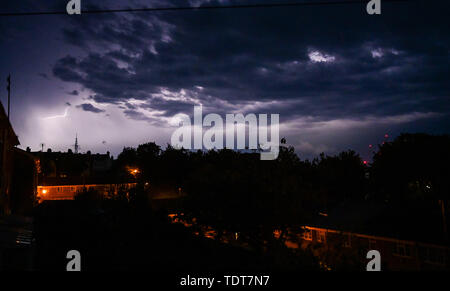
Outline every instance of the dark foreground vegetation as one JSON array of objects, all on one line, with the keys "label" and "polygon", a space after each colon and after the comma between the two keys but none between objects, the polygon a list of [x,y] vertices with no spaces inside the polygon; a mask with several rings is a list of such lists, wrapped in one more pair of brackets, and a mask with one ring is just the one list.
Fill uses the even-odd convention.
[{"label": "dark foreground vegetation", "polygon": [[261,161],[257,152],[253,154],[243,153],[225,149],[216,151],[196,152],[175,149],[169,146],[164,150],[154,143],[143,144],[136,148],[125,148],[115,163],[115,173],[127,173],[121,169],[131,166],[141,169],[137,179],[140,183],[149,182],[153,191],[180,191],[187,194],[183,202],[183,209],[186,217],[195,218],[200,223],[214,226],[218,230],[226,230],[247,233],[260,245],[260,240],[269,240],[274,229],[284,230],[288,227],[311,221],[319,212],[328,213],[345,206],[370,201],[384,204],[392,215],[397,213],[402,215],[391,218],[391,225],[398,219],[405,223],[396,228],[415,228],[418,219],[423,223],[438,228],[437,234],[444,241],[446,235],[442,225],[447,222],[448,202],[450,195],[450,136],[435,136],[424,134],[402,134],[393,141],[381,144],[373,153],[373,163],[364,163],[358,154],[351,150],[340,153],[334,156],[321,155],[312,161],[300,159],[293,147],[282,145],[278,159],[274,161]]},{"label": "dark foreground vegetation", "polygon": [[311,255],[299,254],[282,247],[263,253],[225,244],[218,241],[196,236],[182,225],[169,223],[166,211],[153,211],[149,208],[124,201],[111,200],[93,201],[85,198],[81,201],[55,201],[42,203],[36,210],[35,217],[36,251],[35,269],[40,270],[65,271],[67,262],[66,255],[69,250],[78,250],[82,256],[82,271],[104,271],[113,270],[178,272],[211,271],[268,271],[319,270],[316,260]]},{"label": "dark foreground vegetation", "polygon": [[[143,144],[136,148],[125,148],[115,161],[110,175],[118,182],[133,179],[138,185],[128,196],[120,195],[106,199],[94,193],[80,193],[75,201],[57,202],[46,202],[35,208],[35,230],[37,241],[37,268],[43,270],[65,268],[65,255],[69,249],[79,250],[83,255],[83,267],[89,270],[121,269],[126,270],[144,270],[148,269],[173,270],[215,269],[250,270],[271,269],[276,270],[323,269],[308,251],[288,249],[285,244],[291,234],[289,229],[312,222],[319,215],[342,211],[335,217],[342,218],[353,212],[357,221],[367,214],[361,205],[382,205],[384,211],[358,231],[367,233],[421,241],[431,240],[442,245],[448,245],[447,224],[448,202],[450,194],[450,137],[421,134],[403,134],[393,141],[382,144],[373,155],[373,163],[364,163],[356,153],[349,150],[333,156],[322,155],[312,161],[300,159],[292,147],[282,145],[277,161],[260,161],[258,152],[246,153],[227,150],[193,152],[168,146],[164,150],[154,143]],[[213,227],[217,235],[215,240],[194,235],[192,229],[168,222],[168,207],[156,207],[153,197],[162,193],[174,193],[180,195],[170,212],[182,213],[185,221]],[[333,269],[361,269],[357,262],[352,262],[352,255],[345,257],[341,247],[326,254],[334,262]],[[227,233],[238,233],[240,242],[247,248],[222,243],[221,236]],[[274,229],[280,235],[274,238]]]}]

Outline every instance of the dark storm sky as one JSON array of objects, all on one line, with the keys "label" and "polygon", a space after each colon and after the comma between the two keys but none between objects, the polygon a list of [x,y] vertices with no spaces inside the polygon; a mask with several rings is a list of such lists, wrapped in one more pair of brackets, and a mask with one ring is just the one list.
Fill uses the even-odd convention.
[{"label": "dark storm sky", "polygon": [[[125,146],[134,146],[147,140],[166,145],[174,128],[170,123],[171,117],[179,113],[193,114],[193,105],[203,104],[204,113],[279,113],[281,125],[280,136],[284,136],[303,158],[314,156],[323,151],[330,154],[351,148],[357,150],[365,159],[369,155],[368,145],[381,143],[386,132],[393,138],[401,132],[450,133],[449,30],[449,1],[416,1],[409,3],[386,3],[382,3],[382,16],[369,16],[361,4],[303,7],[101,14],[4,17],[0,18],[1,77],[11,73],[13,82],[12,122],[23,148],[28,146],[37,151],[41,142],[55,150],[65,150],[72,145],[77,132],[83,151],[104,152],[108,150],[116,154]],[[142,1],[82,1],[82,8],[164,7],[194,5],[218,5],[284,2],[275,0],[241,1],[178,1],[174,0]],[[1,3],[0,12],[65,10],[66,0],[55,1],[17,0]],[[2,103],[6,106],[5,90],[1,95]]]}]

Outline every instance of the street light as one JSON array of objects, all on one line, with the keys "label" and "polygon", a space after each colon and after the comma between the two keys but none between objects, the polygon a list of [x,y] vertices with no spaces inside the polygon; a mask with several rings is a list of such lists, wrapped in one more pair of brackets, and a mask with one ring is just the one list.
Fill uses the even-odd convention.
[{"label": "street light", "polygon": [[127,170],[131,175],[135,176],[140,173],[140,170],[138,168],[134,168],[129,166],[125,167],[127,168]]}]

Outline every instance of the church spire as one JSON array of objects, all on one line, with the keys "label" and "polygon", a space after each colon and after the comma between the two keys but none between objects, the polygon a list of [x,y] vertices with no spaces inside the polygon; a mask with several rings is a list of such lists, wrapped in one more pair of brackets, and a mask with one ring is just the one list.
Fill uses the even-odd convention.
[{"label": "church spire", "polygon": [[79,153],[78,152],[79,147],[78,143],[77,134],[76,135],[74,149],[75,154]]}]

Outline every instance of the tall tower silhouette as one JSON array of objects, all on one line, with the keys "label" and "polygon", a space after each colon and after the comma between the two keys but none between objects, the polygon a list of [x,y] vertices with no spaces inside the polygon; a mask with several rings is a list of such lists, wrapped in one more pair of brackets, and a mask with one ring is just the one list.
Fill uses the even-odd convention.
[{"label": "tall tower silhouette", "polygon": [[76,135],[74,149],[74,153],[77,154],[78,152],[79,147],[78,143],[77,134]]}]

